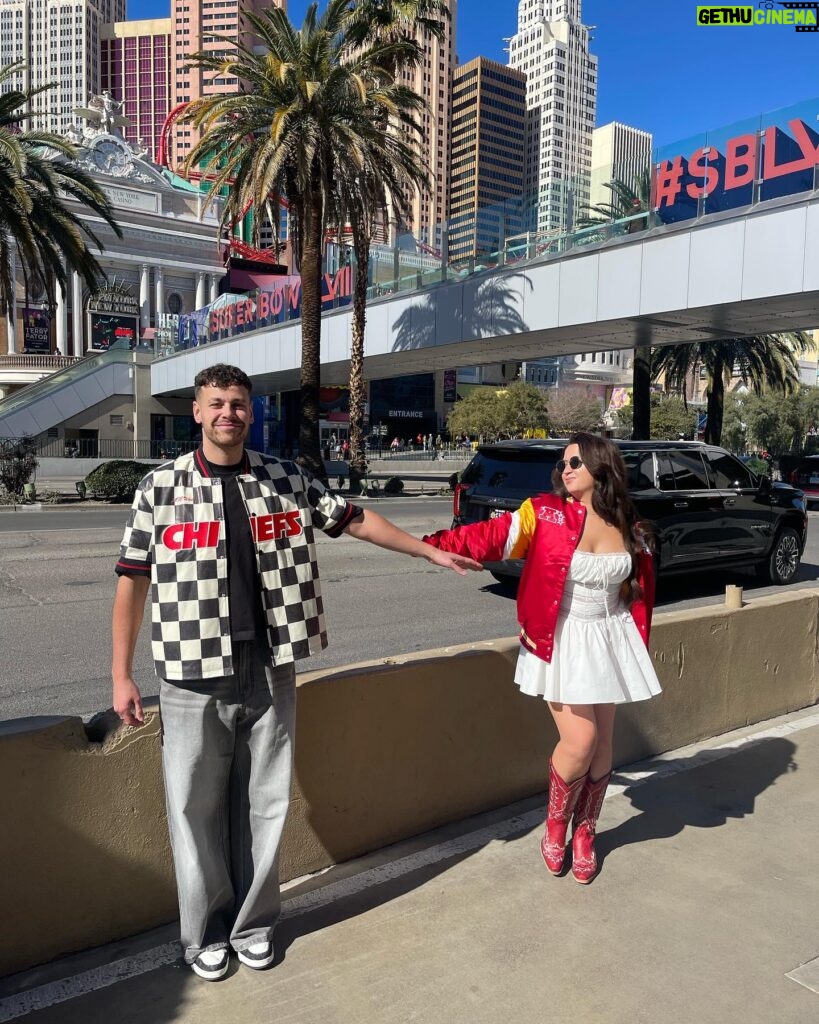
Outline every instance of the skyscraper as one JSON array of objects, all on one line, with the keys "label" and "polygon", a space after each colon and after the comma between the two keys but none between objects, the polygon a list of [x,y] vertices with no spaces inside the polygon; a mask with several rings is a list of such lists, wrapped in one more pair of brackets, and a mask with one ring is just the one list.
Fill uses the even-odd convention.
[{"label": "skyscraper", "polygon": [[123,134],[129,143],[136,145],[142,140],[152,159],[156,160],[158,143],[162,126],[169,111],[171,54],[170,49],[170,19],[126,21],[103,25],[100,43],[100,86],[123,104],[119,112],[129,120],[129,125],[123,128]]},{"label": "skyscraper", "polygon": [[520,198],[524,190],[524,172],[526,109],[526,74],[480,57],[456,68],[453,76],[450,143],[449,232],[448,254],[451,261],[498,251],[507,238],[521,232]]},{"label": "skyscraper", "polygon": [[449,180],[449,138],[451,81],[455,62],[455,22],[457,14],[457,0],[448,0],[450,18],[445,21],[442,38],[438,40],[427,32],[421,32],[420,41],[424,51],[424,58],[417,68],[402,70],[401,81],[426,100],[427,108],[419,117],[423,131],[420,143],[420,153],[423,165],[429,171],[431,191],[413,197],[410,229],[417,239],[430,248],[440,251],[443,241],[443,223],[447,216],[447,192]]},{"label": "skyscraper", "polygon": [[[228,48],[221,39],[211,38],[213,34],[237,41],[250,27],[246,17],[247,12],[259,12],[272,6],[286,7],[286,0],[171,0],[171,110],[180,105],[206,95],[238,91],[238,81],[234,76],[220,77],[209,71],[186,67],[187,58],[196,51],[223,52]],[[171,163],[174,168],[180,166],[197,142],[199,135],[194,126],[177,124],[174,132]]]},{"label": "skyscraper", "polygon": [[591,180],[591,205],[609,204],[612,200],[612,191],[605,187],[606,183],[619,179],[630,187],[634,186],[635,177],[649,168],[651,163],[652,139],[651,133],[617,122],[613,122],[594,130],[592,137]]},{"label": "skyscraper", "polygon": [[588,207],[591,160],[591,139],[596,113],[597,83],[597,58],[589,53],[589,27],[582,24],[581,0],[520,0],[518,10],[518,31],[510,40],[509,65],[527,75],[527,118],[526,190],[535,200],[536,214],[535,224],[539,230],[564,229],[570,227],[578,212]]},{"label": "skyscraper", "polygon": [[25,60],[26,69],[9,81],[8,88],[41,86],[53,82],[55,87],[33,98],[31,108],[37,114],[36,127],[63,134],[77,119],[73,112],[76,107],[86,105],[90,97],[100,92],[99,47],[104,23],[125,20],[127,0],[72,0],[66,3],[57,3],[52,0],[0,0],[0,60],[4,64]]}]

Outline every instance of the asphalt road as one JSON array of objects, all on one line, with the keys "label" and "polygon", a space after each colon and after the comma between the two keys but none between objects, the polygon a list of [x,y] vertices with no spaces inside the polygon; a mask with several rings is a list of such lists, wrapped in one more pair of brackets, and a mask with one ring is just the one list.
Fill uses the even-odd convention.
[{"label": "asphalt road", "polygon": [[[110,610],[116,580],[113,569],[128,508],[90,507],[0,512],[0,720],[34,715],[77,714],[87,716],[110,705]],[[331,540],[320,534],[318,543],[330,643],[328,650],[300,664],[303,669],[327,667],[478,640],[515,635],[514,595],[484,572],[463,576],[347,538]],[[661,583],[657,604],[664,610],[720,603],[727,583],[739,583],[757,595],[778,590],[759,586],[753,574],[735,571]],[[450,525],[451,511],[449,498],[384,499],[372,505],[416,536]],[[819,525],[813,512],[808,546],[794,587],[816,585],[819,580]],[[146,621],[138,645],[135,674],[146,696],[158,689],[151,662]]]}]

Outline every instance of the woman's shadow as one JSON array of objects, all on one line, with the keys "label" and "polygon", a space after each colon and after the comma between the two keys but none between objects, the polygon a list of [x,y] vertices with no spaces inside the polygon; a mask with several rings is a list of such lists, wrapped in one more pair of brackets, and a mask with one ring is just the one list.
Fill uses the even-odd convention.
[{"label": "woman's shadow", "polygon": [[[794,742],[781,738],[767,738],[749,742],[741,748],[716,748],[699,753],[692,758],[659,762],[660,776],[628,787],[623,793],[640,813],[597,835],[596,848],[601,863],[613,850],[632,844],[674,837],[687,827],[712,828],[725,825],[730,818],[740,819],[754,813],[756,798],[783,775],[796,770]],[[616,772],[612,782],[618,782]]]}]

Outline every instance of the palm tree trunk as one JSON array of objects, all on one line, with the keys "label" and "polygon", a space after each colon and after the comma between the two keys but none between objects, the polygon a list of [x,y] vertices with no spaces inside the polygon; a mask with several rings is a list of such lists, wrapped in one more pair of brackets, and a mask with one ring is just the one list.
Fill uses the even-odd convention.
[{"label": "palm tree trunk", "polygon": [[711,380],[707,396],[707,420],[704,435],[705,442],[709,444],[720,445],[724,413],[724,388],[725,362],[721,359],[716,359],[711,369]]},{"label": "palm tree trunk", "polygon": [[350,485],[351,491],[357,490],[358,482],[366,476],[367,466],[364,448],[364,418],[366,383],[363,368],[370,241],[365,225],[353,223],[352,228],[356,261],[353,299],[349,391],[350,441],[351,448]]},{"label": "palm tree trunk", "polygon": [[634,349],[632,392],[633,424],[632,440],[650,440],[650,390],[651,368],[651,346],[641,346]]},{"label": "palm tree trunk", "polygon": [[319,423],[320,356],[322,265],[322,233],[323,213],[321,192],[315,188],[305,198],[301,251],[301,331],[302,335],[300,392],[301,396],[301,413],[299,433],[299,462],[310,473],[326,482],[326,473],[320,450]]}]

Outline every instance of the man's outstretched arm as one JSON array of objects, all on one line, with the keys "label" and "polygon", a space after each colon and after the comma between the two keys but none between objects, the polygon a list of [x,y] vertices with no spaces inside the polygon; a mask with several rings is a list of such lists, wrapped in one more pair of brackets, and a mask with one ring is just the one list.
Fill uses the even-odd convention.
[{"label": "man's outstretched arm", "polygon": [[433,564],[452,569],[462,575],[466,575],[467,570],[479,571],[483,569],[481,563],[465,556],[450,553],[434,548],[396,526],[379,514],[369,509],[362,509],[343,531],[353,537],[370,542],[380,547],[416,557],[421,557]]},{"label": "man's outstretched arm", "polygon": [[113,709],[126,725],[142,724],[144,720],[140,691],[133,678],[133,656],[144,613],[145,602],[151,579],[145,575],[121,575],[118,580],[113,608],[112,625],[112,649]]}]

